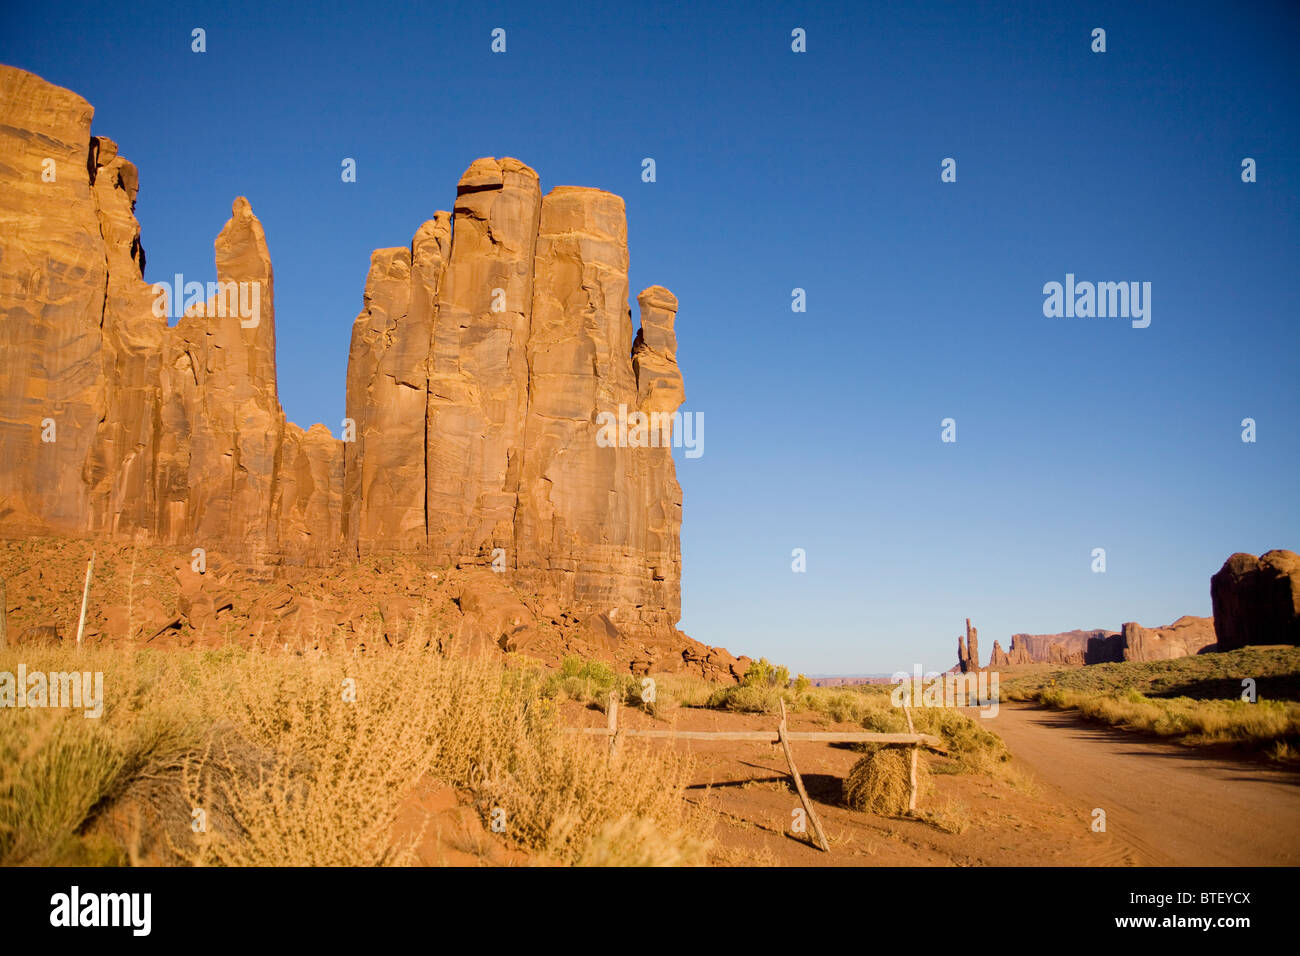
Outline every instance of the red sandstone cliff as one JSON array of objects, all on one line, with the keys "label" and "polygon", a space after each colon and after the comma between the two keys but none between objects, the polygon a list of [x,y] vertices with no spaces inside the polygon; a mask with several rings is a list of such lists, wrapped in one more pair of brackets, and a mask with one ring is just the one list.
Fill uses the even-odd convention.
[{"label": "red sandstone cliff", "polygon": [[[673,331],[677,299],[658,285],[640,293],[641,330],[635,335],[629,306],[627,228],[622,199],[597,189],[558,186],[543,197],[536,172],[515,159],[478,159],[463,174],[452,213],[436,212],[406,246],[375,250],[352,337],[345,393],[356,440],[337,439],[321,424],[306,430],[286,421],[277,395],[273,269],[265,229],[241,197],[214,245],[219,295],[193,304],[171,328],[148,281],[135,208],[139,175],[109,139],[91,136],[92,108],[84,99],[22,70],[0,66],[0,221],[5,243],[0,261],[0,535],[108,535],[225,553],[251,564],[317,566],[379,552],[418,555],[453,566],[505,567],[501,580],[591,620],[602,615],[623,639],[641,645],[676,641],[687,661],[715,656],[727,674],[734,659],[691,642],[674,629],[680,613],[681,493],[668,447],[607,447],[596,441],[598,413],[675,413],[684,396]],[[258,304],[252,318],[238,307],[240,293]]]}]

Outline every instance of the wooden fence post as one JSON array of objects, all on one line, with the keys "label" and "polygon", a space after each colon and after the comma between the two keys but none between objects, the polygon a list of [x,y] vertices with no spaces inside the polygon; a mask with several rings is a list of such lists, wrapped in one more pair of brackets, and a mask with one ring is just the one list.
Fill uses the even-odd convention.
[{"label": "wooden fence post", "polygon": [[[918,768],[919,746],[914,744],[911,748],[910,769],[910,776],[909,813],[915,813],[917,801],[918,777]],[[909,733],[915,733],[909,705],[904,707],[905,715],[908,723]]]},{"label": "wooden fence post", "polygon": [[95,556],[95,552],[93,551],[89,562],[83,592],[83,597],[76,639],[76,645],[80,648],[82,641],[86,612]]},{"label": "wooden fence post", "polygon": [[611,691],[608,698],[607,711],[607,730],[609,737],[609,754],[611,758],[616,754],[620,735],[618,728],[618,715],[619,701],[617,692]]},{"label": "wooden fence post", "polygon": [[829,846],[820,822],[805,789],[804,785],[795,765],[787,733],[786,711],[783,698],[780,698],[781,720],[778,729],[778,737],[784,749],[791,775],[795,783],[797,791],[806,814],[813,826],[819,848],[825,852],[829,852]]},{"label": "wooden fence post", "polygon": [[0,576],[0,650],[7,649],[7,607],[6,582],[4,578]]}]

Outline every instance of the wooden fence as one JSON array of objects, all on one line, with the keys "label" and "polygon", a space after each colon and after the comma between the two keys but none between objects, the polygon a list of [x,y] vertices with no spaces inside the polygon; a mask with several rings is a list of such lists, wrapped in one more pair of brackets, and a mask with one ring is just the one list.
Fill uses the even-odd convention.
[{"label": "wooden fence", "polygon": [[860,743],[909,746],[911,750],[909,812],[916,809],[918,752],[921,747],[943,751],[941,739],[932,735],[915,732],[909,708],[905,708],[910,733],[842,732],[797,732],[788,730],[784,700],[780,702],[780,721],[775,731],[690,731],[620,728],[618,724],[619,694],[610,693],[607,706],[607,722],[605,727],[569,728],[570,732],[608,736],[611,757],[616,753],[619,742],[626,737],[699,740],[740,740],[781,744],[800,800],[816,836],[814,845],[827,852],[829,847],[823,830],[794,761],[791,746],[793,741]]}]

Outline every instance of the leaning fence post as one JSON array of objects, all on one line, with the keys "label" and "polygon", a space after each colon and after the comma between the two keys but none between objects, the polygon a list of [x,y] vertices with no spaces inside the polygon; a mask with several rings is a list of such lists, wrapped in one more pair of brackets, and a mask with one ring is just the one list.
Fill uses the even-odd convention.
[{"label": "leaning fence post", "polygon": [[88,596],[91,583],[95,553],[92,549],[92,554],[88,566],[83,592],[83,597],[76,639],[77,647],[81,646],[88,600]]},{"label": "leaning fence post", "polygon": [[829,846],[820,822],[805,789],[804,785],[795,765],[792,752],[787,734],[786,712],[783,698],[779,698],[781,719],[778,729],[778,737],[784,749],[791,775],[795,783],[797,791],[806,814],[813,826],[817,839],[817,845],[824,851],[829,852]]},{"label": "leaning fence post", "polygon": [[4,578],[0,576],[0,650],[7,648],[7,609],[6,582]]}]

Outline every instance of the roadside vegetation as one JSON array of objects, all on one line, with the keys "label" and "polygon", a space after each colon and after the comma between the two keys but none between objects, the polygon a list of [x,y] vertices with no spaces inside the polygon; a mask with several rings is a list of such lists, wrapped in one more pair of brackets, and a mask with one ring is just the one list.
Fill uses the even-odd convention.
[{"label": "roadside vegetation", "polygon": [[[1074,709],[1086,718],[1123,729],[1166,737],[1194,746],[1228,746],[1262,754],[1279,762],[1300,762],[1300,647],[1250,647],[1222,653],[1210,653],[1165,661],[1109,663],[1070,668],[1043,668],[1002,680],[1003,699],[1038,702],[1057,709]],[[1245,699],[1253,688],[1254,700]]]}]

